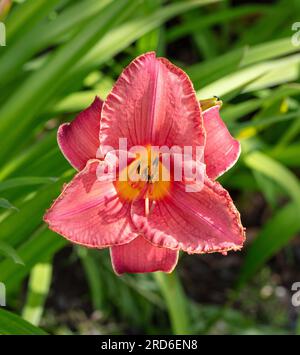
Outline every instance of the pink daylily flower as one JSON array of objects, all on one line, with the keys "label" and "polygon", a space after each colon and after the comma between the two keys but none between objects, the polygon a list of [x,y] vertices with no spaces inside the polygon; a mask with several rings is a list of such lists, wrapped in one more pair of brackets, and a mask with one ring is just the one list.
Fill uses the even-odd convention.
[{"label": "pink daylily flower", "polygon": [[[46,213],[44,217],[50,228],[74,243],[93,248],[110,248],[113,267],[116,273],[141,273],[158,271],[171,272],[177,264],[179,250],[189,253],[203,253],[220,252],[224,254],[230,250],[239,250],[244,245],[245,233],[240,220],[240,216],[229,194],[215,179],[234,165],[240,155],[240,144],[229,133],[219,114],[219,105],[213,106],[202,112],[190,79],[183,71],[163,58],[157,58],[153,51],[136,58],[123,72],[105,101],[96,98],[92,105],[77,116],[73,122],[60,125],[58,132],[58,143],[63,154],[70,163],[78,172],[71,182],[64,187],[62,193]],[[120,137],[127,138],[129,148],[135,146],[204,146],[204,161],[206,165],[206,173],[203,187],[200,191],[186,192],[184,188],[185,182],[171,181],[162,193],[152,198],[150,212],[145,213],[145,193],[126,199],[118,183],[97,177],[98,168],[105,162],[97,157],[98,147],[111,146],[118,150],[118,141]],[[158,181],[156,186],[159,192],[163,182]]]}]

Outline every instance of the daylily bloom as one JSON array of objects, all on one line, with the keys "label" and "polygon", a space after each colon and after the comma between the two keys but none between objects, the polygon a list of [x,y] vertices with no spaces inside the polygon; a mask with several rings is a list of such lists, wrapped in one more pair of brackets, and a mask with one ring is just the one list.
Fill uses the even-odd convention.
[{"label": "daylily bloom", "polygon": [[[58,143],[62,152],[73,167],[79,171],[72,181],[64,187],[62,193],[43,217],[51,229],[74,243],[93,248],[110,248],[113,267],[117,275],[126,272],[139,273],[159,271],[171,272],[177,264],[179,250],[189,253],[203,253],[220,252],[224,254],[230,250],[238,250],[242,247],[245,237],[239,214],[228,192],[215,180],[236,163],[240,153],[240,144],[229,133],[219,114],[220,105],[205,101],[201,104],[208,108],[201,112],[201,106],[197,100],[191,81],[183,71],[164,58],[157,58],[153,51],[136,58],[123,72],[105,101],[96,98],[92,105],[77,116],[73,122],[60,125],[58,132]],[[206,170],[203,187],[200,191],[186,192],[184,188],[185,181],[146,181],[141,189],[139,184],[128,182],[99,179],[97,173],[99,166],[105,161],[97,158],[98,147],[110,146],[117,150],[119,137],[127,138],[128,148],[139,145],[148,148],[152,146],[204,146],[204,159]],[[159,161],[160,170],[164,168]]]}]

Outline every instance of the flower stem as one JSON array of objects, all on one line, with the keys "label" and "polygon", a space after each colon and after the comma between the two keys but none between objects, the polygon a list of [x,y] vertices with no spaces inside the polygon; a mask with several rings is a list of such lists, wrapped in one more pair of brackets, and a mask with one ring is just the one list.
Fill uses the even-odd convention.
[{"label": "flower stem", "polygon": [[173,333],[177,335],[180,334],[189,334],[190,330],[189,329],[190,322],[189,318],[187,305],[186,298],[185,294],[179,279],[175,271],[174,270],[172,274],[167,274],[160,272],[154,273],[154,277],[156,281],[159,286],[166,303],[172,328]]}]

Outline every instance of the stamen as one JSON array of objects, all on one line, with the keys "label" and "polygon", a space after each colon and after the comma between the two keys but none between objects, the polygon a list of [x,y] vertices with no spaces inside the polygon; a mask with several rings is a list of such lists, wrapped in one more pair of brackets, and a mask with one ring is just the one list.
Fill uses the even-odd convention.
[{"label": "stamen", "polygon": [[156,203],[156,201],[152,201],[152,203],[149,213],[151,214],[152,213]]},{"label": "stamen", "polygon": [[149,199],[147,196],[145,199],[145,216],[148,216],[150,212]]}]

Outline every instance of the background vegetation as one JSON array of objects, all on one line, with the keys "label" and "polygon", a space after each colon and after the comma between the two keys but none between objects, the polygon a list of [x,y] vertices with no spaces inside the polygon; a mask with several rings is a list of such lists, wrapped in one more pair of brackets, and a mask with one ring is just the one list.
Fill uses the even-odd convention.
[{"label": "background vegetation", "polygon": [[[0,308],[0,333],[102,334],[146,333],[241,334],[300,333],[299,308],[291,306],[291,284],[300,280],[300,185],[299,181],[300,153],[300,84],[299,80],[300,46],[291,45],[292,24],[300,20],[300,2],[296,0],[260,1],[216,0],[188,0],[174,1],[152,0],[42,0],[9,1],[1,0],[0,18],[7,26],[7,47],[0,47],[0,278],[7,288],[7,308]],[[191,77],[199,98],[207,98],[217,94],[224,101],[222,116],[231,131],[242,143],[242,155],[237,165],[220,180],[229,191],[242,214],[242,220],[247,229],[247,245],[241,253],[231,253],[226,257],[221,255],[183,256],[174,274],[167,276],[162,274],[114,276],[107,251],[89,250],[69,245],[63,238],[48,230],[41,220],[44,211],[59,193],[63,183],[70,180],[74,173],[56,145],[56,131],[60,123],[74,118],[75,114],[90,104],[96,94],[104,98],[125,65],[138,55],[154,49],[159,55],[167,57],[185,70]]]}]

